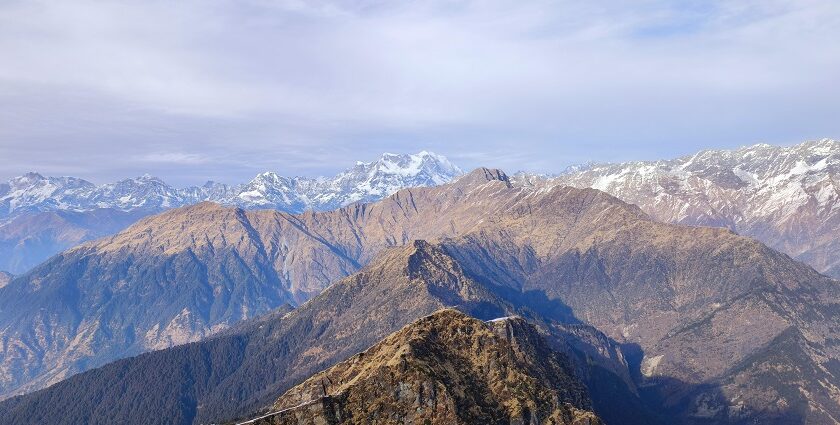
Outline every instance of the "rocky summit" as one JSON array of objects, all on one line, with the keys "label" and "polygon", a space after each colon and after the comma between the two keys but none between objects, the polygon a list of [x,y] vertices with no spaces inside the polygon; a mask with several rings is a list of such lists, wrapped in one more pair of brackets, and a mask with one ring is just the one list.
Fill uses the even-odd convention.
[{"label": "rocky summit", "polygon": [[535,329],[520,318],[497,319],[487,323],[471,318],[455,310],[442,310],[414,322],[366,350],[310,378],[286,392],[274,402],[271,413],[244,423],[258,425],[278,425],[308,423],[339,424],[396,424],[400,423],[459,424],[556,424],[594,425],[602,423],[591,410],[585,387],[572,374],[568,359],[552,350]]}]

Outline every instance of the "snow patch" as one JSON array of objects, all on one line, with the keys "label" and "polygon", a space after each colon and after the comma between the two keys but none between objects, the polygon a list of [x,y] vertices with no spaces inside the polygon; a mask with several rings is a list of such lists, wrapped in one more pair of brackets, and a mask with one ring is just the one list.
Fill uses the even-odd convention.
[{"label": "snow patch", "polygon": [[645,357],[642,363],[641,368],[641,372],[644,376],[649,377],[653,376],[657,368],[661,362],[665,355],[658,355],[651,357]]}]

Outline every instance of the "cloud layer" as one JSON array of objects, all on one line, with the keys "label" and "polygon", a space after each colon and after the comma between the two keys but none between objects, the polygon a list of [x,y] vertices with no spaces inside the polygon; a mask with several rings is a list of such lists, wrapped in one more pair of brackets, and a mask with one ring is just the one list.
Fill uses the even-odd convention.
[{"label": "cloud layer", "polygon": [[266,168],[288,174],[329,174],[359,159],[369,159],[384,151],[435,150],[468,167],[485,164],[516,170],[556,171],[571,163],[666,157],[710,147],[728,147],[757,142],[791,143],[806,139],[840,136],[840,4],[833,0],[762,1],[626,2],[492,0],[411,2],[349,1],[181,1],[105,2],[93,1],[39,2],[13,0],[0,4],[0,155],[0,178],[32,170],[104,180],[149,172],[179,183],[199,183],[206,179],[239,182]]}]

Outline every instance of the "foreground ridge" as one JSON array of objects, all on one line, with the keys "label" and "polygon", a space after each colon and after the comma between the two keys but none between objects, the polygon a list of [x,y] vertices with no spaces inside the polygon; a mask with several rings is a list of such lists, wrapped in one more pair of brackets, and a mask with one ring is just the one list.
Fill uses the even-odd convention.
[{"label": "foreground ridge", "polygon": [[445,309],[420,319],[389,336],[369,349],[314,376],[283,394],[272,406],[273,412],[242,424],[277,425],[308,423],[341,424],[390,423],[445,423],[449,424],[498,423],[594,425],[602,423],[591,410],[590,402],[583,386],[569,371],[571,367],[565,357],[551,350],[535,329],[521,318],[513,318],[485,323],[452,309]]}]

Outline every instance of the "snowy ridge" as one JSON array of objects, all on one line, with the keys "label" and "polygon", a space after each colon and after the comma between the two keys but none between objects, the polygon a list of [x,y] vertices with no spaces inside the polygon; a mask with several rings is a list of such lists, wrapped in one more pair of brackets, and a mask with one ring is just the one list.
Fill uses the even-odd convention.
[{"label": "snowy ridge", "polygon": [[707,150],[688,156],[670,160],[633,162],[614,164],[593,164],[568,170],[555,178],[539,179],[544,184],[595,188],[637,205],[657,220],[690,225],[705,225],[725,227],[760,240],[772,247],[807,262],[820,271],[840,276],[840,238],[840,142],[828,138],[787,147],[759,144],[732,150]]},{"label": "snowy ridge", "polygon": [[72,177],[46,177],[36,173],[29,173],[0,184],[0,222],[26,213],[59,210],[85,211],[101,208],[111,208],[126,211],[142,209],[153,211],[193,204],[203,201],[211,201],[248,208],[273,208],[291,212],[301,212],[308,209],[323,210],[331,209],[359,201],[371,201],[380,199],[406,187],[431,186],[445,183],[464,173],[444,157],[430,152],[423,151],[416,154],[383,154],[378,160],[366,163],[360,162],[332,178],[285,177],[272,172],[260,173],[248,183],[232,186],[213,182],[178,190],[157,178],[147,175],[98,186],[85,180]]}]

